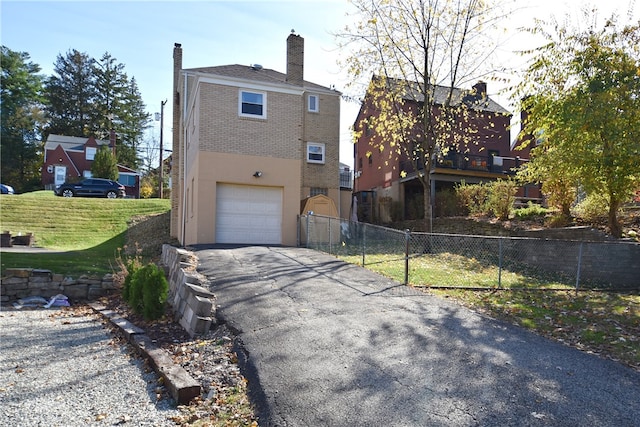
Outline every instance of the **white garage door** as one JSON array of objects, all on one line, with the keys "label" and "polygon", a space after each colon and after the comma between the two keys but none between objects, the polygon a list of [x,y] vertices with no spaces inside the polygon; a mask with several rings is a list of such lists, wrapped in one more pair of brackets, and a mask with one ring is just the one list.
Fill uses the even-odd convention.
[{"label": "white garage door", "polygon": [[260,187],[226,184],[217,184],[216,217],[216,243],[254,244],[281,244],[282,226],[282,188]]}]

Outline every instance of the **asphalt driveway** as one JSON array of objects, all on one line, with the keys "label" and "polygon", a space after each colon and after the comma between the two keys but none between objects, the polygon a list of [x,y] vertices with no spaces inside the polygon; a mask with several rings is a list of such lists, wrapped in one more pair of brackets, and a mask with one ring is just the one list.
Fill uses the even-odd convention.
[{"label": "asphalt driveway", "polygon": [[494,320],[444,300],[414,291],[359,267],[343,263],[329,255],[306,249],[276,247],[200,248],[195,251],[200,260],[198,271],[208,277],[210,289],[216,294],[219,316],[238,332],[244,365],[251,389],[258,400],[262,426],[640,426],[640,373],[623,366],[548,340],[514,326]]}]

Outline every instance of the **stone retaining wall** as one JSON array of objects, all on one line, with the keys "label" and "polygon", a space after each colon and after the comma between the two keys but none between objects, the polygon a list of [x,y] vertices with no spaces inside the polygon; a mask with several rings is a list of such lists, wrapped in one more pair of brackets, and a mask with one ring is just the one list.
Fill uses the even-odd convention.
[{"label": "stone retaining wall", "polygon": [[92,300],[108,294],[116,288],[114,284],[112,275],[108,274],[103,277],[82,276],[76,280],[44,269],[20,268],[7,268],[0,282],[0,297],[3,304],[9,303],[19,299],[34,296],[40,296],[47,299],[59,294],[67,296],[71,301],[86,300]]},{"label": "stone retaining wall", "polygon": [[162,262],[165,267],[169,285],[169,296],[168,300],[173,307],[176,314],[176,319],[191,337],[204,334],[209,331],[210,327],[215,324],[215,317],[214,295],[208,290],[201,286],[207,279],[195,272],[196,266],[196,260],[191,252],[165,244],[162,248]]}]

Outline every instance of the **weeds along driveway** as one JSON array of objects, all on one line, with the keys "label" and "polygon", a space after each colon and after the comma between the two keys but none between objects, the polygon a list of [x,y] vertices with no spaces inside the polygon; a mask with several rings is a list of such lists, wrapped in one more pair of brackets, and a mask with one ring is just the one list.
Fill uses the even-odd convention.
[{"label": "weeds along driveway", "polygon": [[439,298],[414,291],[357,266],[346,264],[329,255],[301,248],[265,247],[210,248],[198,247],[199,272],[208,277],[210,289],[216,294],[219,316],[239,333],[240,357],[261,417],[261,425],[294,426],[326,425],[337,426],[465,426],[478,425],[523,426],[640,426],[640,373],[616,363],[553,342],[514,326],[494,320]]}]

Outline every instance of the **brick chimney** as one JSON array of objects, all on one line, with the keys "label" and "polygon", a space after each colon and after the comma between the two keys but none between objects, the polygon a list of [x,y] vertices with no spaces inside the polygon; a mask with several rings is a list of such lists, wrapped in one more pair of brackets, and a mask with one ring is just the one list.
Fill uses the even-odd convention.
[{"label": "brick chimney", "polygon": [[302,86],[303,82],[304,56],[304,39],[293,32],[287,37],[287,60],[286,81],[291,84]]},{"label": "brick chimney", "polygon": [[483,81],[479,81],[473,86],[474,96],[480,99],[485,99],[487,96],[487,83]]},{"label": "brick chimney", "polygon": [[114,156],[116,155],[116,133],[114,129],[112,129],[110,130],[109,141],[109,146]]}]

